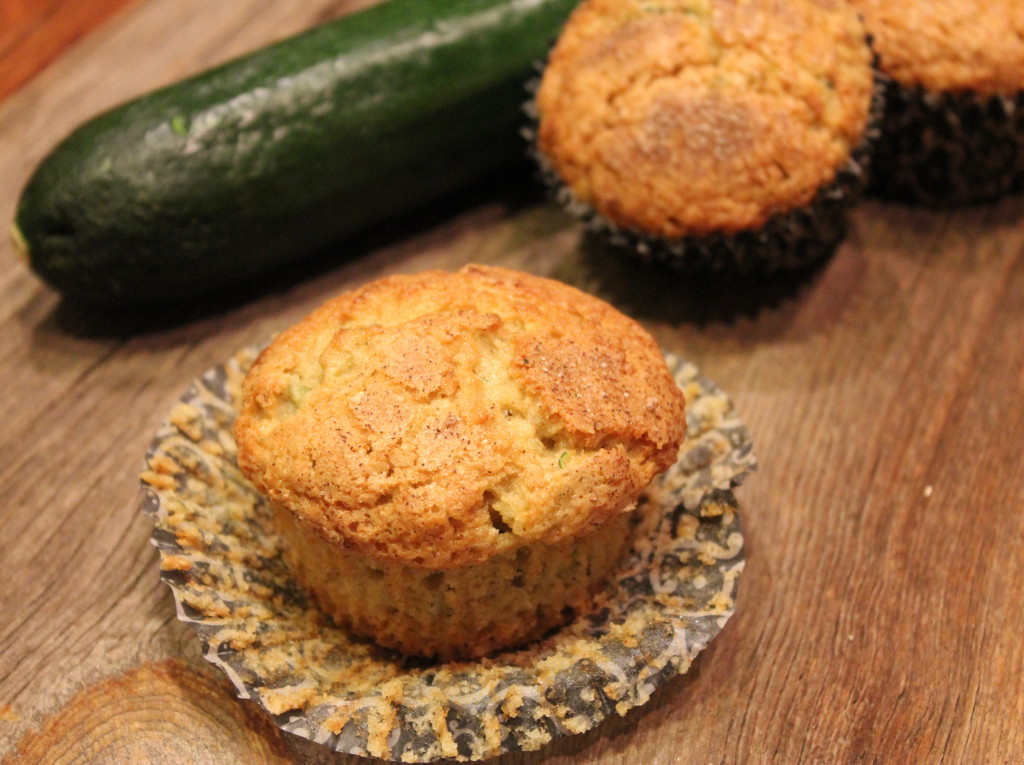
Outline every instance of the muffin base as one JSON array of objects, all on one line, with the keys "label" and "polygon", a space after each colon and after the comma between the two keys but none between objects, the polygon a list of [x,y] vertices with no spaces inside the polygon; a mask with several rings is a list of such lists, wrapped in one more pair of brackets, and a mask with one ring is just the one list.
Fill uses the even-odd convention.
[{"label": "muffin base", "polygon": [[434,662],[404,657],[338,627],[312,603],[281,557],[282,540],[274,529],[273,510],[236,468],[231,432],[242,379],[257,350],[246,349],[194,382],[154,438],[142,477],[142,510],[155,519],[152,540],[160,551],[161,579],[171,587],[179,619],[190,624],[200,639],[204,657],[225,672],[241,698],[257,700],[281,728],[340,752],[411,762],[484,759],[507,752],[535,750],[558,737],[587,731],[612,714],[621,714],[648,701],[657,687],[686,669],[731,617],[744,560],[737,505],[731,490],[756,466],[750,436],[725,394],[691,365],[669,354],[669,366],[688,399],[688,436],[677,463],[651,483],[634,513],[632,542],[621,564],[589,610],[537,642],[471,662]]},{"label": "muffin base", "polygon": [[667,239],[620,227],[593,211],[581,217],[592,233],[602,237],[613,247],[647,261],[661,262],[681,272],[692,274],[710,274],[745,275],[798,269],[829,257],[846,235],[848,213],[866,185],[867,151],[863,150],[848,160],[829,186],[819,191],[808,205],[773,216],[759,229],[731,233],[717,232],[706,235]]},{"label": "muffin base", "polygon": [[878,197],[939,207],[990,201],[1024,189],[1024,91],[1012,96],[982,96],[970,93],[933,93],[919,87],[905,87],[890,79],[884,85],[885,110],[874,152],[870,193]]},{"label": "muffin base", "polygon": [[818,191],[809,204],[803,207],[774,215],[760,229],[735,232],[719,232],[668,239],[618,225],[599,213],[591,206],[578,200],[537,150],[532,150],[543,180],[554,200],[570,214],[582,222],[592,234],[622,253],[649,261],[662,262],[681,272],[693,274],[711,274],[744,275],[797,269],[827,257],[832,254],[845,235],[848,213],[867,184],[867,168],[870,155],[866,143],[857,149],[838,172],[830,185]]},{"label": "muffin base", "polygon": [[275,507],[275,522],[283,542],[283,554],[287,565],[324,612],[355,634],[402,653],[444,660],[473,659],[532,640],[590,608],[594,592],[607,581],[630,541],[630,514],[619,514],[590,535],[558,544],[530,544],[502,553],[483,563],[446,570],[431,570],[371,558],[354,551],[340,550],[301,523],[291,512]]}]

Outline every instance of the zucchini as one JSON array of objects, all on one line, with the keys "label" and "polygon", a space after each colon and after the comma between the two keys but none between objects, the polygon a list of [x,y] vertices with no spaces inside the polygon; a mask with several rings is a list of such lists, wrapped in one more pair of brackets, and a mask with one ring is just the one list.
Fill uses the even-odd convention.
[{"label": "zucchini", "polygon": [[454,190],[525,154],[520,132],[525,86],[577,0],[392,0],[334,21],[108,111],[74,130],[37,168],[20,196],[14,227],[15,241],[39,276],[72,300],[113,306],[184,301],[320,250],[351,233]]}]

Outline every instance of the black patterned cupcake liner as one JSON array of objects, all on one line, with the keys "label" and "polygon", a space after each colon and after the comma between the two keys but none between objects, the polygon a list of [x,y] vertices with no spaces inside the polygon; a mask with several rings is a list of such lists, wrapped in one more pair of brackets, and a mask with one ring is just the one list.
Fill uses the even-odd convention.
[{"label": "black patterned cupcake liner", "polygon": [[257,700],[282,729],[345,753],[408,762],[485,759],[505,752],[534,750],[561,736],[585,732],[613,713],[620,715],[646,702],[657,687],[684,671],[731,617],[744,558],[737,503],[731,490],[756,466],[750,436],[725,395],[691,364],[669,355],[668,362],[688,401],[688,436],[677,463],[651,484],[634,513],[633,544],[622,566],[593,609],[536,643],[473,662],[438,663],[407,658],[345,633],[317,609],[283,564],[268,503],[237,469],[232,429],[243,378],[257,351],[248,348],[193,382],[156,435],[145,460],[142,509],[155,520],[151,539],[160,552],[162,578],[172,589],[179,619],[190,624],[202,642],[204,657],[226,673],[241,698]]},{"label": "black patterned cupcake liner", "polygon": [[986,96],[973,93],[933,92],[918,86],[904,86],[886,77],[884,87],[885,110],[874,152],[874,168],[869,192],[879,197],[934,206],[953,206],[993,200],[1024,189],[1024,92],[1006,96]]}]

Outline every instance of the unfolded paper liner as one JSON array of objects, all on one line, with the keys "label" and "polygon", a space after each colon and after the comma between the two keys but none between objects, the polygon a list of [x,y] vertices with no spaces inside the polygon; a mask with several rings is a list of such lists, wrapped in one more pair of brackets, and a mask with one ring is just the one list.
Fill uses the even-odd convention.
[{"label": "unfolded paper liner", "polygon": [[237,469],[232,429],[243,377],[257,352],[247,348],[193,382],[154,438],[142,473],[143,510],[155,519],[152,540],[161,553],[161,577],[172,589],[179,619],[191,624],[202,642],[205,658],[225,671],[241,698],[258,700],[281,728],[340,752],[408,762],[484,759],[506,752],[535,750],[559,736],[587,731],[612,713],[621,714],[647,701],[658,685],[683,672],[732,615],[744,558],[736,501],[731,491],[755,465],[750,436],[726,396],[691,364],[669,354],[666,359],[687,399],[688,436],[677,463],[653,483],[638,504],[631,552],[593,609],[535,644],[473,662],[438,663],[406,658],[345,633],[317,610],[282,563],[268,504]]}]

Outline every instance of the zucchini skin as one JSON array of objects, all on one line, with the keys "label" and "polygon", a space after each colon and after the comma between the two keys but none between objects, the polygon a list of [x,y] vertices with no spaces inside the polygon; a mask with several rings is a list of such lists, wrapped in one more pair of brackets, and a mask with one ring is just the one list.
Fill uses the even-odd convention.
[{"label": "zucchini skin", "polygon": [[344,17],[103,113],[76,129],[39,165],[22,192],[15,218],[16,235],[26,248],[30,266],[42,279],[73,300],[109,306],[182,302],[324,249],[349,234],[456,189],[525,154],[520,132],[525,85],[577,0],[392,0]]}]

